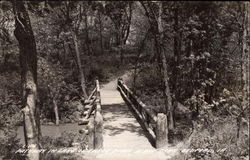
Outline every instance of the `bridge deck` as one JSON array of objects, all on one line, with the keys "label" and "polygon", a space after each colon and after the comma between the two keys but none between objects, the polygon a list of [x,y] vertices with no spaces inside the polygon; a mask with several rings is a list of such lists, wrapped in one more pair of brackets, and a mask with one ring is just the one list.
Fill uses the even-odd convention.
[{"label": "bridge deck", "polygon": [[[140,125],[135,118],[133,114],[125,103],[116,87],[117,87],[117,78],[107,84],[103,85],[100,90],[101,98],[102,111],[104,122],[103,146],[104,150],[99,152],[86,154],[84,155],[84,159],[91,160],[163,160],[170,159],[180,152],[178,151],[160,150],[156,150],[151,144],[144,134],[144,132]],[[127,73],[121,78],[126,79]],[[166,148],[161,149],[167,149],[170,147],[166,145]]]},{"label": "bridge deck", "polygon": [[113,80],[101,88],[101,97],[102,111],[104,119],[104,148],[107,149],[154,149],[148,140],[143,133],[143,131],[139,124],[130,111],[128,107],[123,100],[120,94],[116,88],[117,84],[117,80]]},{"label": "bridge deck", "polygon": [[[139,124],[125,103],[120,94],[116,89],[117,85],[117,79],[116,79],[101,87],[101,96],[102,112],[104,120],[104,137],[103,135],[104,144],[103,145],[106,152],[102,153],[95,154],[94,160],[140,160],[153,159],[158,160],[159,154],[151,153],[156,151],[145,136],[144,137],[143,131]],[[149,150],[152,152],[145,152],[145,150]]]}]

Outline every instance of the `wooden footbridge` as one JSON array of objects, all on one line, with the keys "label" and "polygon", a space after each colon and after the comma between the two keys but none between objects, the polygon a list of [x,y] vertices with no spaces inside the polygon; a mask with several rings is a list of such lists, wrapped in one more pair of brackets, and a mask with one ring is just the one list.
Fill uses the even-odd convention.
[{"label": "wooden footbridge", "polygon": [[88,141],[89,149],[150,149],[154,149],[164,147],[167,143],[167,118],[163,113],[155,114],[149,110],[145,104],[141,101],[139,99],[125,84],[121,78],[114,80],[105,85],[100,89],[98,80],[96,80],[96,87],[92,92],[89,97],[85,102],[85,110],[84,115],[86,116],[79,121],[79,125],[86,125],[86,132]]}]

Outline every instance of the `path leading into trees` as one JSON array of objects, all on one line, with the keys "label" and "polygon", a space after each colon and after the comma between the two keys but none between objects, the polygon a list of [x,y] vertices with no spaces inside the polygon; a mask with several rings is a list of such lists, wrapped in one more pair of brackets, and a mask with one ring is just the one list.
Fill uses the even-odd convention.
[{"label": "path leading into trees", "polygon": [[[104,151],[96,154],[94,157],[87,159],[104,160],[163,160],[168,159],[174,155],[164,153],[163,151],[157,151],[151,144],[144,134],[144,132],[140,125],[134,117],[132,113],[128,107],[125,103],[117,89],[117,79],[115,79],[102,86],[100,91],[101,97],[102,110],[104,121],[104,128],[103,145]],[[128,74],[121,76],[124,80],[127,78]]]},{"label": "path leading into trees", "polygon": [[[117,89],[116,90],[117,84],[117,78],[105,85],[101,89],[101,101],[104,120],[104,148],[107,149],[139,149],[137,148],[144,149],[154,149],[148,140],[144,135],[143,131],[140,125],[134,117],[125,103]],[[123,78],[125,79],[126,74]]]}]

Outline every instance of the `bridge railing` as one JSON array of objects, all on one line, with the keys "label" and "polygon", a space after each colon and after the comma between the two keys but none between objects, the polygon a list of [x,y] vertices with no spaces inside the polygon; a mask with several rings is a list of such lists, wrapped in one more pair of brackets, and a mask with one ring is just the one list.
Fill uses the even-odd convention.
[{"label": "bridge railing", "polygon": [[79,120],[78,124],[80,125],[84,125],[87,124],[87,133],[88,145],[89,149],[99,149],[103,148],[103,117],[101,113],[101,102],[100,89],[99,82],[97,79],[95,82],[95,87],[88,98],[85,102],[87,110],[84,114],[86,116],[80,120]]},{"label": "bridge railing", "polygon": [[135,115],[141,126],[148,134],[149,139],[153,144],[156,148],[160,148],[166,145],[168,141],[168,136],[167,138],[168,133],[167,126],[167,119],[166,115],[162,113],[158,113],[157,115],[153,112],[126,86],[121,78],[119,78],[117,87],[126,103],[131,107],[135,114]]}]

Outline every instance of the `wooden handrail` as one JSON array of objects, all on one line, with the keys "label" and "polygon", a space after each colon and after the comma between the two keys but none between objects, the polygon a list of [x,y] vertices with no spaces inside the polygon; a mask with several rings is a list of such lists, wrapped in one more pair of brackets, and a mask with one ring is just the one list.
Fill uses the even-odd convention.
[{"label": "wooden handrail", "polygon": [[[93,111],[98,107],[96,107],[98,103],[100,106],[100,90],[99,81],[97,80],[95,81],[96,85],[95,88],[93,90],[87,100],[88,101],[90,101],[94,96],[94,99],[87,105],[91,106],[88,110],[86,115],[85,118],[86,119],[88,119]],[[100,112],[100,108],[99,106],[99,110]]]},{"label": "wooden handrail", "polygon": [[[94,89],[91,93],[87,100],[89,102],[92,98],[93,100],[88,104],[90,107],[87,111],[87,113],[83,120],[81,121],[85,122],[81,124],[88,124],[88,140],[89,148],[92,149],[99,149],[103,148],[103,117],[101,113],[101,104],[100,89],[99,82],[97,79],[95,82],[96,85]],[[94,111],[94,116],[95,117],[91,116]]]},{"label": "wooden handrail", "polygon": [[94,102],[95,102],[97,98],[96,98],[89,104],[90,106],[90,108],[89,108],[85,117],[85,119],[88,119],[93,111],[95,110],[95,107]]},{"label": "wooden handrail", "polygon": [[88,98],[87,101],[90,101],[94,95],[96,91],[96,87],[95,87]]},{"label": "wooden handrail", "polygon": [[154,144],[156,148],[160,148],[165,146],[167,143],[168,139],[167,120],[167,116],[162,113],[158,113],[156,116],[154,113],[147,109],[146,105],[125,85],[121,78],[118,79],[118,84],[117,88],[120,92],[125,101],[130,105],[135,112],[138,118],[139,116],[139,121],[142,127],[146,129],[150,135],[154,140]]},{"label": "wooden handrail", "polygon": [[154,113],[147,109],[145,104],[129,89],[120,78],[118,81],[118,86],[123,89],[123,90],[126,95],[130,95],[128,96],[131,100],[132,97],[135,101],[135,103],[136,103],[141,106],[141,107],[149,116],[153,122],[156,122],[157,118],[157,117]]}]

